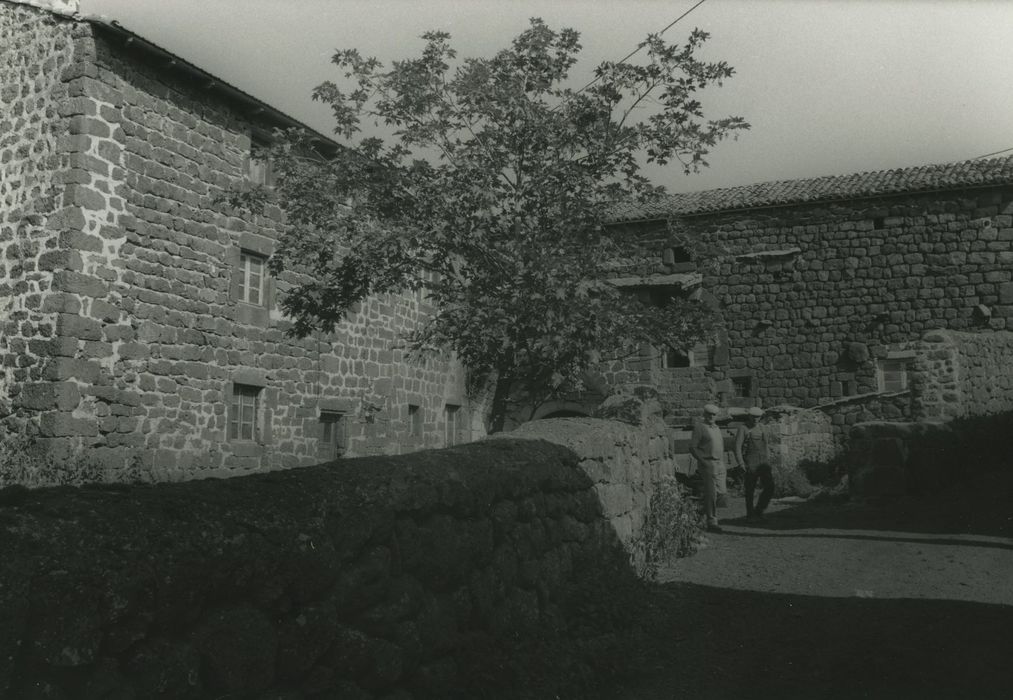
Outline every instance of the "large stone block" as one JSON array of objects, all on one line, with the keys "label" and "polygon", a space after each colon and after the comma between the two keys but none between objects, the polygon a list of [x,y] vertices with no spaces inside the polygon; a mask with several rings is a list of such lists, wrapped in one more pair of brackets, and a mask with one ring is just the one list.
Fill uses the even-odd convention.
[{"label": "large stone block", "polygon": [[42,382],[25,384],[17,398],[16,405],[33,410],[48,410],[71,411],[78,406],[81,396],[78,386],[71,382]]},{"label": "large stone block", "polygon": [[79,418],[75,417],[69,412],[56,411],[40,414],[39,425],[40,435],[44,437],[68,437],[72,436],[95,437],[99,432],[97,421],[93,419]]}]

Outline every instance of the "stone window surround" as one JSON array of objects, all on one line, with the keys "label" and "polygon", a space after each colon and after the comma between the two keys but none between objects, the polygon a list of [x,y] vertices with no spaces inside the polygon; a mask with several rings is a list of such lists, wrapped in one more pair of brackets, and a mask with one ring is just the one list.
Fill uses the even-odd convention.
[{"label": "stone window surround", "polygon": [[250,151],[245,160],[244,176],[247,181],[253,184],[272,189],[275,183],[275,174],[272,167],[271,161],[258,155],[258,151],[271,147],[271,138],[255,130],[250,135]]},{"label": "stone window surround", "polygon": [[444,446],[449,447],[461,443],[461,420],[463,416],[462,406],[458,404],[446,403],[444,406]]},{"label": "stone window surround", "polygon": [[420,402],[417,398],[409,399],[406,412],[409,437],[419,439],[423,438],[424,410],[421,400]]},{"label": "stone window surround", "polygon": [[[262,387],[237,383],[233,383],[229,394],[228,415],[228,438],[230,442],[243,441],[258,442],[261,431],[257,415],[261,412],[261,397]],[[251,415],[247,416],[247,409],[252,409]]]},{"label": "stone window surround", "polygon": [[225,383],[223,394],[227,402],[226,416],[229,418],[228,412],[231,408],[231,401],[236,385],[260,388],[257,406],[255,440],[229,440],[229,430],[227,425],[224,435],[226,444],[230,446],[232,453],[242,456],[263,456],[265,446],[273,443],[272,434],[271,417],[277,405],[277,389],[272,386],[271,378],[265,369],[241,368],[233,371],[230,380]]},{"label": "stone window surround", "polygon": [[274,278],[264,269],[262,304],[250,304],[242,300],[242,271],[241,260],[244,252],[261,256],[267,260],[274,252],[274,241],[269,238],[249,232],[242,232],[235,243],[227,253],[227,261],[231,278],[230,291],[230,298],[235,304],[235,321],[240,324],[267,327],[270,322],[270,315],[275,302],[276,286]]},{"label": "stone window surround", "polygon": [[330,459],[337,459],[347,454],[349,433],[348,428],[349,416],[348,412],[320,409],[319,420],[320,433],[319,437],[320,456]]},{"label": "stone window surround", "polygon": [[[916,356],[916,351],[912,349],[896,350],[889,350],[876,360],[876,370],[879,393],[883,394],[894,395],[910,391],[909,379],[910,367]],[[888,390],[886,373],[897,373],[901,387]],[[886,363],[897,365],[899,369],[887,369]]]}]

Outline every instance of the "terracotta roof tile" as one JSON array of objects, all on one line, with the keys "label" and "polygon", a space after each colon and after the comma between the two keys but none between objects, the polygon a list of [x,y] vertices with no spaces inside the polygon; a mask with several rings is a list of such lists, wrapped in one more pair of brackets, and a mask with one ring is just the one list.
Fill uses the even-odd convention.
[{"label": "terracotta roof tile", "polygon": [[614,222],[664,218],[674,215],[685,215],[782,205],[790,205],[833,200],[850,199],[909,192],[929,191],[973,186],[1013,184],[1013,156],[893,169],[854,174],[761,183],[743,186],[669,195],[659,201],[641,205],[623,205],[616,208]]}]

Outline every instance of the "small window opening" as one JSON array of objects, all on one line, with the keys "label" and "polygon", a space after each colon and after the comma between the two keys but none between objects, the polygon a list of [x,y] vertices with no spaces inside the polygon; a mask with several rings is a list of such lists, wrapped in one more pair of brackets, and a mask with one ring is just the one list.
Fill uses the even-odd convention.
[{"label": "small window opening", "polygon": [[753,394],[752,378],[747,376],[741,377],[732,377],[732,395],[736,398],[751,398]]},{"label": "small window opening", "polygon": [[328,411],[322,411],[320,415],[320,450],[321,456],[331,459],[337,459],[342,457],[346,454],[348,445],[347,434],[347,418],[344,413]]},{"label": "small window opening", "polygon": [[240,254],[239,268],[236,272],[239,276],[239,300],[253,305],[266,306],[265,288],[267,257],[243,249]]},{"label": "small window opening", "polygon": [[906,358],[899,358],[897,359],[883,359],[878,361],[879,387],[881,392],[886,393],[895,393],[908,390],[908,386],[910,359]]},{"label": "small window opening", "polygon": [[445,427],[445,446],[449,447],[460,443],[460,418],[461,414],[459,405],[446,404],[444,409]]},{"label": "small window opening", "polygon": [[229,421],[228,432],[229,440],[256,441],[259,437],[257,419],[261,387],[238,384],[234,384],[229,409]]},{"label": "small window opening", "polygon": [[409,436],[412,437],[422,437],[422,413],[419,406],[410,404],[408,408]]},{"label": "small window opening", "polygon": [[265,154],[269,144],[265,139],[254,138],[251,143],[251,150],[249,158],[247,159],[246,178],[251,184],[267,187],[274,187],[276,179],[272,164]]},{"label": "small window opening", "polygon": [[670,347],[666,347],[663,352],[661,357],[662,363],[662,369],[686,368],[691,366],[690,364],[691,360],[689,355],[677,349]]}]

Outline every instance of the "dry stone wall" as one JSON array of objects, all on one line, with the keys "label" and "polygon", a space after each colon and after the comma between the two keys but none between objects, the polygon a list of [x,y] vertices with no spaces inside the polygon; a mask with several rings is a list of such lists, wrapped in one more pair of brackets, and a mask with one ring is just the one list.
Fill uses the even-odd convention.
[{"label": "dry stone wall", "polygon": [[465,685],[467,678],[487,679],[496,669],[476,667],[503,638],[519,638],[569,624],[566,602],[570,583],[594,576],[602,581],[595,589],[607,594],[613,581],[605,563],[624,556],[577,456],[563,447],[533,440],[491,440],[444,450],[348,460],[340,471],[325,465],[229,479],[170,484],[0,491],[0,696],[14,698],[164,697],[173,699],[239,697],[429,698],[478,697],[484,689]]},{"label": "dry stone wall", "polygon": [[[7,388],[17,409],[17,423],[39,433],[41,445],[59,457],[87,447],[105,480],[163,480],[241,473],[313,463],[323,458],[321,411],[342,415],[347,455],[390,453],[444,445],[447,404],[459,410],[449,440],[464,441],[480,431],[481,414],[468,404],[462,366],[442,354],[412,359],[398,348],[401,337],[432,312],[421,293],[375,298],[362,305],[334,334],[294,340],[276,305],[293,278],[271,281],[266,290],[267,303],[245,304],[236,295],[240,251],[269,257],[284,225],[280,209],[270,208],[261,216],[243,216],[214,203],[214,194],[242,180],[252,149],[251,135],[272,125],[257,123],[250,109],[229,101],[210,86],[126,44],[113,32],[32,9],[0,3],[0,15],[28,59],[7,68],[6,86],[36,73],[35,117],[5,152],[29,147],[52,150],[59,158],[31,157],[55,172],[26,172],[26,185],[4,196],[24,199],[52,177],[55,212],[24,256],[38,258],[43,273],[18,287],[36,312],[34,324],[25,325],[29,308],[12,319],[7,365],[18,371]],[[256,440],[228,439],[229,404],[238,385],[256,392]],[[18,233],[27,212],[4,224],[4,238],[34,234]],[[9,246],[5,258],[12,261],[24,246]],[[27,294],[48,283],[45,298]],[[23,351],[34,340],[38,358]]]},{"label": "dry stone wall", "polygon": [[1013,363],[1013,333],[1006,331],[990,333],[968,333],[936,330],[925,334],[915,370],[914,401],[916,418],[923,420],[945,420],[1013,411],[1013,376],[1009,373]]},{"label": "dry stone wall", "polygon": [[537,439],[564,446],[578,455],[580,470],[590,478],[603,515],[639,570],[643,553],[635,545],[648,515],[655,484],[666,477],[674,477],[676,468],[667,427],[659,416],[648,416],[631,423],[593,418],[556,418],[528,422],[510,433],[493,436],[499,439]]}]

